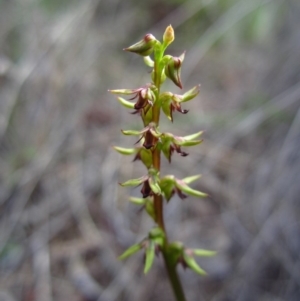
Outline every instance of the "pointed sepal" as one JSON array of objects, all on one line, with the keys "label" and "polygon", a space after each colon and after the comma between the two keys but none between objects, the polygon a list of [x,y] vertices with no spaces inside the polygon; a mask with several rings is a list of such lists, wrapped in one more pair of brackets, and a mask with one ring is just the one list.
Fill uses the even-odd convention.
[{"label": "pointed sepal", "polygon": [[193,249],[192,252],[194,255],[201,257],[212,257],[216,255],[217,253],[216,251],[201,249]]},{"label": "pointed sepal", "polygon": [[137,136],[142,134],[144,132],[133,130],[121,130],[121,131],[124,135]]},{"label": "pointed sepal", "polygon": [[195,176],[190,176],[183,179],[182,180],[185,184],[189,184],[197,180],[202,176],[200,175],[193,175]]},{"label": "pointed sepal", "polygon": [[165,67],[165,75],[171,80],[172,80],[175,85],[182,89],[181,77],[180,76],[182,63],[184,59],[185,53],[185,52],[179,57],[171,57],[171,58],[168,62]]},{"label": "pointed sepal", "polygon": [[197,197],[206,197],[209,195],[205,193],[197,190],[193,189],[186,184],[183,180],[176,179],[175,184],[176,187],[181,191],[189,195]]},{"label": "pointed sepal", "polygon": [[185,252],[183,252],[183,259],[185,264],[192,270],[198,274],[203,276],[208,274],[206,272],[206,271],[201,268],[198,264],[194,258]]},{"label": "pointed sepal", "polygon": [[203,131],[201,131],[194,134],[189,135],[181,137],[179,136],[174,136],[173,140],[176,145],[183,146],[194,146],[199,144],[204,140],[194,140],[197,138],[202,135]]},{"label": "pointed sepal", "polygon": [[181,138],[186,141],[191,141],[199,137],[203,134],[203,131],[200,131],[198,132],[190,135],[184,136]]},{"label": "pointed sepal", "polygon": [[134,103],[131,102],[121,97],[116,98],[118,99],[119,103],[125,107],[125,108],[134,109]]},{"label": "pointed sepal", "polygon": [[131,155],[136,153],[138,151],[134,148],[126,148],[114,146],[113,148],[119,153],[123,155]]},{"label": "pointed sepal", "polygon": [[137,89],[114,89],[112,90],[108,90],[110,93],[118,95],[129,95],[137,93]]},{"label": "pointed sepal", "polygon": [[133,245],[126,250],[123,254],[118,257],[119,260],[122,260],[127,258],[134,254],[143,248],[142,244],[138,243],[140,244],[137,244]]},{"label": "pointed sepal", "polygon": [[181,96],[180,102],[186,102],[194,98],[199,94],[200,90],[200,85],[196,85],[196,86],[186,92],[182,95]]},{"label": "pointed sepal", "polygon": [[177,140],[175,137],[175,144],[179,145],[180,146],[190,147],[191,146],[195,146],[203,142],[203,140],[195,140],[191,141],[181,140]]},{"label": "pointed sepal", "polygon": [[144,182],[148,179],[148,176],[142,176],[142,177],[134,179],[131,179],[123,183],[120,183],[120,185],[124,187],[133,186],[137,186],[143,183]]}]

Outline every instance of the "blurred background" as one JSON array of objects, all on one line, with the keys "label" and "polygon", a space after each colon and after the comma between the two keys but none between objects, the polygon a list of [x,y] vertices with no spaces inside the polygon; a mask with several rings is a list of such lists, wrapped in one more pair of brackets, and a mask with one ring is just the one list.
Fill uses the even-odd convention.
[{"label": "blurred background", "polygon": [[[188,247],[218,250],[218,256],[208,259],[199,259],[199,263],[208,273],[208,277],[200,277],[189,270],[178,269],[189,301],[296,301],[300,300],[300,87],[300,3],[296,0],[166,0],[162,1],[78,0],[0,0],[0,301],[54,301],[174,300],[165,272],[162,259],[158,258],[148,275],[143,276],[143,253],[121,262],[116,257],[132,244],[143,239],[153,224],[144,212],[128,202],[128,195],[138,195],[139,191],[121,188],[117,183],[145,174],[144,166],[128,157],[121,157],[110,147],[114,145],[129,147],[137,141],[121,135],[120,129],[142,128],[138,116],[129,114],[106,90],[121,88],[136,88],[150,81],[149,70],[138,56],[121,50],[138,41],[148,32],[160,39],[167,25],[172,24],[177,38],[168,51],[177,57],[186,49],[186,56],[182,69],[182,80],[185,91],[201,82],[201,93],[195,100],[183,106],[191,111],[186,115],[174,114],[173,125],[162,117],[161,128],[182,136],[205,129],[204,142],[197,147],[185,150],[191,154],[184,158],[174,154],[172,166],[163,159],[161,173],[181,177],[202,173],[202,178],[193,187],[209,193],[210,199],[189,198],[182,202],[175,198],[165,207],[166,224],[171,240],[182,240]],[[171,82],[166,82],[164,90],[181,93]]]}]

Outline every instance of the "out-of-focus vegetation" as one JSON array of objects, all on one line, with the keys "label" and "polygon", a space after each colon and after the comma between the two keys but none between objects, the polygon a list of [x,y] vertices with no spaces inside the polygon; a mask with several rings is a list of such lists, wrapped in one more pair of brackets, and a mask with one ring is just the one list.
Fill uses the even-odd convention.
[{"label": "out-of-focus vegetation", "polygon": [[[106,90],[112,88],[135,88],[144,83],[148,76],[140,66],[140,61],[121,51],[140,37],[147,31],[160,36],[170,22],[176,31],[176,43],[171,46],[174,56],[188,50],[182,73],[184,90],[201,83],[201,97],[185,108],[190,110],[188,122],[177,115],[176,126],[179,135],[205,129],[204,143],[189,156],[176,161],[173,173],[179,177],[186,174],[203,174],[200,190],[209,192],[211,199],[181,203],[176,199],[168,204],[167,227],[189,246],[218,250],[218,256],[202,263],[210,275],[205,278],[197,278],[190,272],[180,270],[189,300],[298,301],[300,297],[300,207],[299,202],[300,184],[300,5],[297,0],[286,1],[272,0],[259,1],[233,0],[106,1],[2,0],[0,6],[0,300],[43,300],[170,300],[172,295],[161,264],[157,264],[146,279],[142,279],[142,258],[129,260],[125,264],[117,261],[116,257],[138,237],[143,238],[151,223],[143,213],[132,207],[117,184],[125,179],[141,175],[145,171],[138,163],[134,164],[112,152],[111,145],[129,143],[121,137],[119,127],[130,120]],[[167,162],[163,162],[165,171],[170,167]],[[161,126],[167,129],[169,123],[163,122]],[[127,126],[139,126],[138,121]]]}]

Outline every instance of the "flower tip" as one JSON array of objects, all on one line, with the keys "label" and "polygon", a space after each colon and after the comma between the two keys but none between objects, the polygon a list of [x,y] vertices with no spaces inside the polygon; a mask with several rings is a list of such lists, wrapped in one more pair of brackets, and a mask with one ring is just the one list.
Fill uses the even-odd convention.
[{"label": "flower tip", "polygon": [[163,42],[165,46],[166,47],[172,43],[174,41],[175,37],[174,30],[171,24],[166,28],[166,29],[163,36]]},{"label": "flower tip", "polygon": [[156,41],[156,38],[150,33],[146,34],[144,37],[144,41],[147,42]]},{"label": "flower tip", "polygon": [[178,73],[178,77],[173,79],[174,84],[180,88],[181,89],[183,89],[183,87],[180,76]]}]

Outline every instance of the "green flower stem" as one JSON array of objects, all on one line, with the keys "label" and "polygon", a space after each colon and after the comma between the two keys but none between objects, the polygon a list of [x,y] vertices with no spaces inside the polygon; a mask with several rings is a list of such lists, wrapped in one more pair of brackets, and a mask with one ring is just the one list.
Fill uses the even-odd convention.
[{"label": "green flower stem", "polygon": [[169,262],[167,253],[164,251],[163,250],[163,255],[167,272],[168,274],[169,280],[172,286],[173,291],[177,301],[186,301],[186,300],[182,286],[182,285],[179,278],[177,273],[176,266],[173,265]]},{"label": "green flower stem", "polygon": [[[168,249],[169,245],[164,223],[163,210],[163,199],[161,195],[154,194],[154,206],[156,221],[159,227],[164,231],[165,237],[164,245],[162,251],[165,264],[169,279],[175,296],[177,301],[186,301],[183,289],[179,278],[177,273],[176,266],[171,263],[168,258]],[[161,72],[159,64],[163,53],[162,53],[155,59],[154,66],[154,83],[157,89],[156,99],[159,99],[160,94],[161,78]],[[153,167],[158,171],[160,171],[160,163],[161,151],[157,146],[153,151]],[[152,111],[152,121],[155,122],[156,126],[159,126],[160,113],[160,109],[159,105],[154,104]]]},{"label": "green flower stem", "polygon": [[[160,228],[165,232],[165,229],[163,215],[163,200],[161,195],[154,195],[154,207],[156,219],[156,221]],[[159,99],[160,93],[160,87],[161,83],[159,65],[157,60],[155,60],[154,71],[155,69],[154,77],[155,81],[155,85],[157,89],[157,93],[156,95],[157,99]],[[161,151],[156,147],[153,152],[153,167],[158,171],[160,171],[160,163]],[[160,107],[156,104],[155,103],[152,109],[152,121],[156,124],[157,128],[159,126],[160,114]]]},{"label": "green flower stem", "polygon": [[165,232],[165,236],[166,236],[165,225],[164,227],[163,209],[163,201],[161,195],[154,195],[154,206],[156,221],[159,227]]},{"label": "green flower stem", "polygon": [[[154,195],[154,207],[156,219],[156,221],[160,228],[165,232],[165,229],[163,215],[163,200],[161,195]],[[160,163],[161,151],[156,147],[153,151],[153,166],[156,170],[160,171]],[[153,121],[158,127],[159,123],[160,109],[159,107],[154,105],[153,110]],[[159,94],[159,85],[158,88],[158,96]]]}]

